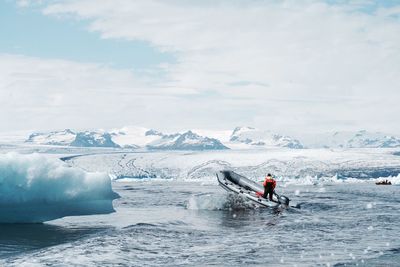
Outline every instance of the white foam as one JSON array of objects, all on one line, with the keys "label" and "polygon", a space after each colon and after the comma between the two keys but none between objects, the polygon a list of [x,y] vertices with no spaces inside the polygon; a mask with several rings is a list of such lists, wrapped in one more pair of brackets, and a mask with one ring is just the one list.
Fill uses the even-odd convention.
[{"label": "white foam", "polygon": [[394,177],[382,178],[375,179],[376,181],[387,180],[391,182],[392,184],[396,185],[400,185],[400,174]]},{"label": "white foam", "polygon": [[240,196],[235,194],[231,194],[217,195],[208,194],[206,195],[192,195],[186,204],[186,208],[190,210],[236,210],[254,208],[258,208],[250,202]]},{"label": "white foam", "polygon": [[108,213],[113,212],[112,200],[119,196],[112,191],[110,179],[107,174],[99,173],[89,173],[82,170],[70,167],[65,164],[60,160],[48,158],[42,155],[34,154],[24,155],[12,153],[0,155],[0,222],[6,222],[10,223],[41,222],[66,216]]}]

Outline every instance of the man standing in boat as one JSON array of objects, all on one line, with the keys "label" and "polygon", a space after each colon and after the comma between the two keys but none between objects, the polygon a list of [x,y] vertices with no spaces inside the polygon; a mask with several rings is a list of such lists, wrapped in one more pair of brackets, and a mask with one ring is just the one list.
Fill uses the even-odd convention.
[{"label": "man standing in boat", "polygon": [[268,173],[263,183],[264,188],[264,192],[263,196],[266,200],[269,194],[269,200],[272,201],[273,193],[274,195],[274,190],[276,186],[276,181],[275,181],[270,173]]}]

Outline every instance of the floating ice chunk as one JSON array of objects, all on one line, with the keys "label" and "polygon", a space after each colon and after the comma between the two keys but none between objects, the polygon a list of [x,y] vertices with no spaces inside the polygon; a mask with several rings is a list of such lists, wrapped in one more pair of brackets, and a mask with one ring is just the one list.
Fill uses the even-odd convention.
[{"label": "floating ice chunk", "polygon": [[44,156],[36,154],[24,155],[12,153],[0,155],[0,223],[31,223],[42,222],[59,218],[66,216],[100,214],[105,214],[113,212],[112,200],[120,197],[116,193],[112,191],[110,179],[106,174],[98,173],[89,173],[82,170],[69,167],[64,163],[56,159],[49,159]]}]

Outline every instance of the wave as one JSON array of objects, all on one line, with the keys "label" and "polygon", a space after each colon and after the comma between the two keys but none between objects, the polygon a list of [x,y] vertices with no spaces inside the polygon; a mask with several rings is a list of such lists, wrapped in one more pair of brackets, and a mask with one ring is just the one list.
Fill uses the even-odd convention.
[{"label": "wave", "polygon": [[254,209],[258,208],[254,204],[242,197],[238,195],[232,194],[217,195],[207,194],[202,194],[198,195],[192,195],[186,203],[186,209],[193,210],[237,210]]},{"label": "wave", "polygon": [[0,154],[0,223],[31,223],[42,222],[68,216],[98,214],[102,214],[114,212],[112,201],[120,196],[112,191],[110,180],[107,174],[101,173],[89,173],[82,170],[70,167],[61,161],[56,159],[50,159],[42,155],[35,154],[23,155],[14,153]]}]

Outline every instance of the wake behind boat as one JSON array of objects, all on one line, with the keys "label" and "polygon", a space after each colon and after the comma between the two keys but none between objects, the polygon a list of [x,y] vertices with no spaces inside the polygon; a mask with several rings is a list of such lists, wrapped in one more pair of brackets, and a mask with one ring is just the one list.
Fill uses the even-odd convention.
[{"label": "wake behind boat", "polygon": [[226,170],[217,172],[217,178],[220,185],[222,187],[229,192],[232,192],[240,195],[251,201],[255,202],[259,205],[266,207],[276,207],[281,205],[289,206],[289,200],[286,196],[274,194],[272,201],[264,198],[259,193],[264,191],[263,186],[247,178],[232,171]]}]

